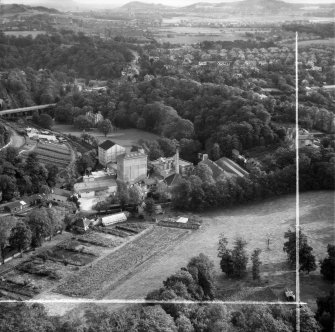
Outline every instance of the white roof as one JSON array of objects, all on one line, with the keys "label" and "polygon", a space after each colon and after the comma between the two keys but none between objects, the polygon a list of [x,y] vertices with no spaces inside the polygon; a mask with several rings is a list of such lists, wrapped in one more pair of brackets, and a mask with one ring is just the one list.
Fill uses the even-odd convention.
[{"label": "white roof", "polygon": [[114,224],[120,222],[125,221],[127,220],[127,216],[123,212],[121,213],[114,214],[107,216],[101,218],[102,222],[103,225],[106,226]]},{"label": "white roof", "polygon": [[184,224],[188,222],[188,218],[184,217],[180,217],[175,221],[178,223],[183,223]]}]

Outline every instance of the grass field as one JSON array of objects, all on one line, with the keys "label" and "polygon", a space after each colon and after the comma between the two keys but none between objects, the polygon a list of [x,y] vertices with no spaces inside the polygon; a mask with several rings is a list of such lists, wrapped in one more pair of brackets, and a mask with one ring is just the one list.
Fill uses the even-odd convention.
[{"label": "grass field", "polygon": [[[135,144],[141,139],[146,140],[155,140],[159,137],[154,134],[136,129],[118,129],[117,131],[109,134],[105,137],[102,133],[97,130],[88,131],[87,133],[94,136],[98,139],[100,143],[108,139],[113,141],[118,144],[126,147],[130,147]],[[58,124],[53,126],[53,130],[65,134],[70,134],[75,136],[80,137],[82,133],[82,131],[76,129],[71,125],[66,125]]]},{"label": "grass field", "polygon": [[[207,254],[215,263],[216,269],[220,280],[219,259],[217,255],[217,245],[219,234],[223,232],[231,244],[236,236],[243,236],[248,242],[248,252],[251,253],[253,249],[258,248],[262,249],[261,258],[263,264],[261,270],[264,278],[268,279],[270,284],[285,284],[294,289],[295,272],[289,271],[285,263],[286,256],[282,249],[284,241],[283,235],[288,228],[295,225],[295,196],[286,196],[281,198],[271,200],[261,203],[248,205],[227,210],[217,210],[203,215],[204,223],[201,229],[194,233],[163,256],[150,263],[147,267],[127,280],[107,295],[107,299],[118,299],[122,298],[129,299],[144,298],[149,291],[160,287],[162,282],[168,276],[186,264],[190,258],[200,253]],[[301,195],[300,209],[301,223],[303,230],[309,237],[309,241],[318,260],[326,255],[326,245],[333,242],[334,200],[334,192],[309,192]],[[301,296],[303,301],[307,301],[310,305],[315,305],[315,297],[326,293],[329,286],[321,280],[318,270],[309,277],[302,275]],[[267,250],[266,236],[271,236],[270,250]],[[226,287],[231,288],[234,284],[227,283]]]},{"label": "grass field", "polygon": [[[304,47],[314,45],[326,45],[333,46],[335,42],[335,38],[329,38],[327,39],[321,39],[307,40],[299,41],[299,47]],[[294,46],[294,43],[289,43],[286,45],[293,46]]]},{"label": "grass field", "polygon": [[[161,254],[150,257],[135,271],[131,266],[126,269],[132,274],[123,273],[122,280],[107,292],[108,286],[102,294],[104,299],[142,299],[151,291],[160,287],[165,279],[170,275],[187,264],[190,258],[202,253],[210,257],[214,262],[220,291],[233,288],[237,290],[241,287],[248,286],[248,280],[240,281],[233,281],[225,279],[219,269],[219,259],[217,255],[217,245],[220,232],[224,233],[231,245],[236,236],[243,236],[248,242],[247,250],[250,254],[256,247],[262,249],[261,258],[263,264],[261,268],[262,279],[268,281],[267,285],[272,286],[282,292],[283,287],[288,287],[295,290],[295,271],[290,270],[286,264],[286,256],[282,249],[284,242],[283,234],[290,226],[295,226],[295,196],[291,195],[265,201],[224,210],[220,209],[202,214],[203,222],[201,229],[176,242]],[[310,245],[314,248],[314,253],[318,260],[326,255],[326,245],[333,242],[334,202],[334,192],[322,191],[303,193],[300,197],[300,222],[304,232],[308,236]],[[68,294],[70,286],[79,291],[78,295],[84,296],[101,293],[98,288],[103,289],[110,272],[114,274],[115,265],[111,263],[128,256],[120,250],[115,258],[111,257],[99,264],[106,274],[97,285],[90,289],[86,285],[83,290],[79,284],[85,284],[85,280],[91,280],[92,276],[90,270],[79,275],[80,283],[76,280],[71,281],[69,285],[64,285],[58,290]],[[301,273],[301,300],[306,301],[315,310],[315,297],[325,295],[329,291],[330,285],[323,281],[318,270],[308,276]],[[158,246],[164,246],[163,237],[155,236],[150,240],[152,252],[156,250]],[[88,306],[75,304],[66,310],[75,309],[70,315],[82,312]],[[63,308],[58,308],[51,305],[47,308],[51,314],[59,314],[60,309],[62,314],[66,313]],[[166,236],[175,230],[166,228]],[[270,236],[270,250],[267,249],[267,240]],[[114,305],[111,310],[115,310],[123,305]],[[49,295],[59,299],[60,296],[52,293]],[[133,248],[133,255],[137,252],[137,248]]]}]

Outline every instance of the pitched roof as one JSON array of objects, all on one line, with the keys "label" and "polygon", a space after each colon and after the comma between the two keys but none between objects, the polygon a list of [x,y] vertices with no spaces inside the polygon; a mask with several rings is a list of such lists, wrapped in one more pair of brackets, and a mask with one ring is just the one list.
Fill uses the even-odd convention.
[{"label": "pitched roof", "polygon": [[180,174],[179,174],[173,173],[175,174],[169,175],[169,176],[165,178],[165,181],[168,186],[173,186],[178,184],[178,183],[182,178]]},{"label": "pitched roof", "polygon": [[62,196],[66,197],[70,197],[71,196],[71,192],[67,190],[59,188],[53,188],[51,192],[53,194]]},{"label": "pitched roof", "polygon": [[113,142],[109,140],[107,140],[105,141],[98,146],[105,150],[107,150],[114,146],[116,143]]},{"label": "pitched roof", "polygon": [[213,173],[213,177],[214,179],[218,179],[219,177],[223,175],[223,176],[230,177],[232,176],[232,174],[225,171],[224,169],[214,162],[208,159],[201,161],[200,163],[206,164],[212,171]]},{"label": "pitched roof", "polygon": [[243,177],[249,173],[241,167],[236,163],[230,159],[225,157],[222,157],[222,158],[216,161],[215,163],[219,166],[225,171],[236,175],[240,177]]}]

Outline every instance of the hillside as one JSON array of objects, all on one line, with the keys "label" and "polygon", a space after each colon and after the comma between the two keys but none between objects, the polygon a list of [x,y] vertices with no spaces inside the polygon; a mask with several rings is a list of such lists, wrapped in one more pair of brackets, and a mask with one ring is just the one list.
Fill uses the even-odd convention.
[{"label": "hillside", "polygon": [[123,11],[129,10],[136,11],[143,11],[162,10],[160,11],[169,10],[173,8],[173,7],[160,4],[149,3],[145,3],[140,1],[133,1],[128,3],[117,9]]},{"label": "hillside", "polygon": [[230,2],[214,3],[204,2],[200,2],[189,6],[183,7],[183,10],[189,12],[201,12],[205,11],[216,12],[237,13],[244,14],[256,14],[273,13],[277,13],[294,9],[298,8],[302,5],[293,4],[278,0],[245,0],[232,3]]},{"label": "hillside", "polygon": [[27,14],[30,13],[34,13],[38,12],[41,13],[56,14],[60,13],[59,11],[53,8],[49,8],[42,6],[31,6],[20,4],[4,4],[0,6],[0,7],[2,15],[13,15],[23,13]]}]

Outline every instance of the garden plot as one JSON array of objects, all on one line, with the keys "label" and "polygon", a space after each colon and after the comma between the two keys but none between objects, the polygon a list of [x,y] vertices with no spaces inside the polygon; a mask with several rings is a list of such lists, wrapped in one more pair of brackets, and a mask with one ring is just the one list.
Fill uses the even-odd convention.
[{"label": "garden plot", "polygon": [[86,265],[92,262],[96,257],[97,256],[93,253],[89,252],[84,252],[84,247],[82,245],[83,249],[82,251],[69,250],[58,247],[57,247],[52,250],[49,250],[42,253],[37,256],[41,258],[44,260],[49,260],[62,263],[65,265],[82,266]]},{"label": "garden plot", "polygon": [[122,242],[118,239],[115,238],[115,237],[108,234],[100,233],[94,231],[90,231],[83,235],[76,236],[76,240],[82,243],[86,243],[91,244],[97,246],[110,248],[119,246]]},{"label": "garden plot", "polygon": [[93,298],[100,298],[104,296],[107,290],[113,288],[118,281],[131,274],[134,273],[134,269],[154,256],[167,248],[189,232],[185,230],[156,227],[150,231],[135,239],[131,242],[125,244],[123,247],[99,260],[92,266],[86,268],[76,275],[71,277],[64,283],[59,286],[56,291],[62,294],[70,296],[75,296]]}]

